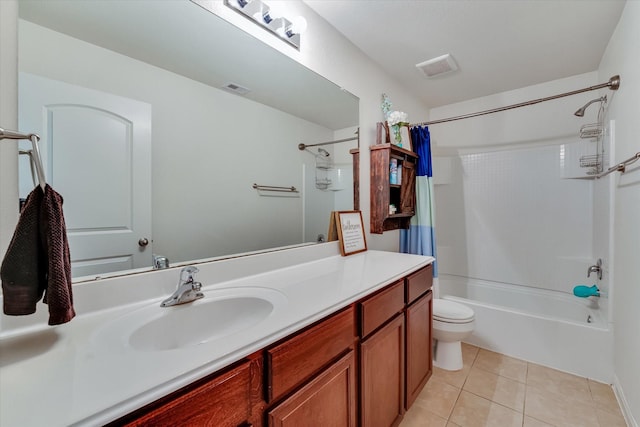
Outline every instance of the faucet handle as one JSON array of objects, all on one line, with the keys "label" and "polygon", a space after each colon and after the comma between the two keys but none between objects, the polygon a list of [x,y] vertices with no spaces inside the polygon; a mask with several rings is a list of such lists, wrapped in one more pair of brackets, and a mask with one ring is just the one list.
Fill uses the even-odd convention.
[{"label": "faucet handle", "polygon": [[194,280],[194,275],[199,272],[198,268],[194,266],[187,266],[182,269],[180,274],[180,278],[181,282],[193,282]]}]

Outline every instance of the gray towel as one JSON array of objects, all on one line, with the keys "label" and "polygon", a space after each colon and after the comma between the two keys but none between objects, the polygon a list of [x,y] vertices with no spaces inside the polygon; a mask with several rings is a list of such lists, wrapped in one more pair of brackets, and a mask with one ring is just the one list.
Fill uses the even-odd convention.
[{"label": "gray towel", "polygon": [[8,315],[27,315],[35,312],[37,303],[45,293],[43,302],[49,304],[49,326],[69,322],[75,315],[73,304],[70,256],[62,207],[63,198],[47,184],[44,192],[37,186],[28,197],[12,239],[0,269],[0,277],[2,281],[4,313]]}]

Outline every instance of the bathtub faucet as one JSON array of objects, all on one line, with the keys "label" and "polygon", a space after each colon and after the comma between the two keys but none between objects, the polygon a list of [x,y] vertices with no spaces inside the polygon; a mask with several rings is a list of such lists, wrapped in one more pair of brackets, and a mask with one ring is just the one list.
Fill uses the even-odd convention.
[{"label": "bathtub faucet", "polygon": [[597,273],[599,281],[600,280],[602,279],[602,260],[598,259],[596,265],[593,265],[588,268],[588,272],[587,277],[590,277],[590,274],[593,272]]}]

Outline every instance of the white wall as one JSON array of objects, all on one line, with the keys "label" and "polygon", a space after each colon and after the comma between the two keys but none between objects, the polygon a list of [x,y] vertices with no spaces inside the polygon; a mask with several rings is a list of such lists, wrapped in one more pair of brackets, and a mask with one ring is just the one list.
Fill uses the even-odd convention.
[{"label": "white wall", "polygon": [[[638,264],[640,253],[640,168],[636,162],[624,176],[616,172],[613,178],[613,253],[612,278],[614,290],[613,301],[614,341],[614,368],[618,395],[624,400],[629,425],[637,426],[640,419],[640,337],[638,330],[640,323],[640,311],[637,306],[640,299],[640,271]],[[601,80],[616,74],[621,75],[621,87],[611,98],[608,118],[615,121],[615,131],[614,164],[624,160],[640,151],[640,138],[638,132],[638,119],[640,115],[640,2],[628,0],[618,25],[610,41],[599,68],[599,75]]]},{"label": "white wall", "polygon": [[[10,130],[17,130],[18,119],[17,102],[17,19],[18,9],[17,2],[9,1],[0,1],[0,94],[0,125]],[[18,175],[18,164],[17,160],[18,154],[17,142],[2,140],[0,144],[0,259],[2,258],[10,242],[18,216],[18,207],[15,203],[18,199],[18,188],[16,184]]]},{"label": "white wall", "polygon": [[[588,101],[598,97],[598,92],[588,92],[580,94],[562,98],[525,107],[463,120],[434,125],[431,129],[432,140],[440,150],[447,147],[460,148],[476,148],[480,146],[497,147],[516,143],[520,144],[529,143],[536,145],[556,142],[561,138],[575,138],[581,125],[596,122],[597,105],[592,105],[581,119],[572,114]],[[549,96],[593,85],[599,83],[597,73],[592,72],[540,84],[435,108],[430,110],[430,119],[434,120],[508,105]]]},{"label": "white wall", "polygon": [[[150,103],[152,110],[152,207],[153,251],[166,256],[173,262],[182,261],[300,243],[303,236],[303,197],[289,197],[285,194],[267,193],[262,197],[251,187],[254,182],[261,184],[303,187],[302,164],[313,165],[313,156],[295,149],[300,140],[332,140],[334,131],[280,111],[62,34],[20,19],[19,32],[19,70]],[[315,212],[322,206],[328,211],[317,218],[327,225],[334,195],[318,190],[312,184],[303,195]]]}]

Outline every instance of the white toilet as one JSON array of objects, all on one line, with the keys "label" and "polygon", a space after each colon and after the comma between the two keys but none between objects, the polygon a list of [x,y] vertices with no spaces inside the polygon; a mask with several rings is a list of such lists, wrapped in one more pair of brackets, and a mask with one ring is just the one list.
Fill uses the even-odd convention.
[{"label": "white toilet", "polygon": [[468,306],[449,300],[435,298],[433,301],[433,337],[435,341],[433,362],[435,366],[445,370],[458,370],[462,369],[463,365],[461,345],[461,341],[469,335],[474,329],[475,324],[474,317],[474,311]]}]

